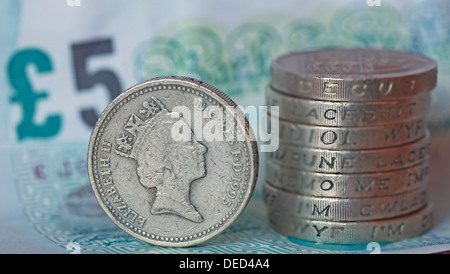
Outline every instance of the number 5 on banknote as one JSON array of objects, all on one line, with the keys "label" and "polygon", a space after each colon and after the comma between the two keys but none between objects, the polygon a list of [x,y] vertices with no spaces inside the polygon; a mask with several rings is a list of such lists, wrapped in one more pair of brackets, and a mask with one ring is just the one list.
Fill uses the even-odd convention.
[{"label": "number 5 on banknote", "polygon": [[[33,85],[31,77],[27,72],[29,66],[34,66],[39,74],[50,73],[54,73],[54,67],[52,59],[47,52],[41,49],[33,48],[26,48],[15,53],[10,59],[8,65],[8,76],[10,84],[14,91],[14,95],[10,99],[11,103],[16,103],[20,105],[22,109],[22,118],[17,126],[17,135],[19,140],[43,138],[50,138],[54,137],[60,133],[63,122],[63,114],[51,114],[46,117],[42,123],[35,122],[37,114],[38,102],[49,98],[49,91],[37,91]],[[86,92],[92,89],[97,84],[104,85],[111,101],[121,93],[121,86],[119,78],[116,73],[109,69],[104,69],[93,72],[88,71],[88,61],[98,55],[111,54],[113,53],[112,39],[97,40],[71,44],[72,55],[74,76],[77,92]],[[83,108],[80,111],[82,121],[88,126],[92,128],[95,124],[98,118],[98,112],[92,108]]]}]

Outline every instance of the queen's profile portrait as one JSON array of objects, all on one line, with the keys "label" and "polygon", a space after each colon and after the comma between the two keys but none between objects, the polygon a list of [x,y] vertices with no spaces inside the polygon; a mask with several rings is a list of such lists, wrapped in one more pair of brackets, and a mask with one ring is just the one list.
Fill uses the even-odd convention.
[{"label": "queen's profile portrait", "polygon": [[191,184],[196,180],[206,175],[205,156],[207,148],[193,138],[187,141],[173,140],[171,133],[172,127],[176,124],[185,123],[185,128],[189,128],[192,135],[194,134],[189,126],[183,119],[181,114],[167,110],[158,99],[152,97],[151,101],[144,102],[145,110],[140,113],[147,114],[148,119],[143,121],[134,114],[124,128],[135,136],[135,140],[129,154],[119,153],[135,160],[137,164],[136,172],[140,183],[144,188],[156,188],[154,200],[150,210],[151,214],[173,214],[197,223],[202,222],[203,218],[190,201]]}]

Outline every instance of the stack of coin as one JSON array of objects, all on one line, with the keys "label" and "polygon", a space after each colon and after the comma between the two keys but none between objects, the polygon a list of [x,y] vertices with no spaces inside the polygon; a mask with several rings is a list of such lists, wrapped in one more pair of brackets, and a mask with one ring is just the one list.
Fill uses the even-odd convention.
[{"label": "stack of coin", "polygon": [[279,106],[276,123],[271,125],[279,128],[279,150],[269,153],[266,170],[267,176],[263,188],[264,202],[268,208],[269,222],[274,230],[286,235],[304,240],[326,243],[351,244],[366,244],[370,242],[396,241],[419,235],[431,227],[432,204],[427,197],[426,189],[429,178],[429,151],[430,135],[427,128],[427,117],[430,107],[431,90],[437,85],[437,64],[432,59],[415,53],[393,50],[365,49],[328,49],[315,51],[295,52],[281,56],[273,61],[271,69],[272,78],[267,88],[267,106]]}]

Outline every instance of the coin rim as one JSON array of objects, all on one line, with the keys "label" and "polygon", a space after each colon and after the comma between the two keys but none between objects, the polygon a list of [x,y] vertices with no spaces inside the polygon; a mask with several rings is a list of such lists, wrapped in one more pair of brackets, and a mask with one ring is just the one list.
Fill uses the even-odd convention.
[{"label": "coin rim", "polygon": [[[273,231],[285,236],[311,242],[333,244],[366,244],[373,241],[380,242],[390,242],[403,240],[419,236],[432,229],[434,225],[434,205],[432,202],[428,202],[424,207],[414,212],[397,217],[371,221],[351,221],[347,222],[323,220],[316,220],[289,215],[278,211],[270,210],[266,213],[269,220],[269,225]],[[339,225],[348,227],[350,231],[353,230],[353,232],[347,232],[348,237],[335,238],[331,237],[318,238],[317,236],[307,235],[301,235],[297,233],[290,228],[286,227],[286,223],[293,220],[301,220],[311,225],[327,225],[330,227]],[[411,231],[396,237],[393,239],[389,239],[385,236],[381,236],[373,238],[362,238],[364,237],[355,238],[356,235],[360,236],[366,234],[364,230],[368,227],[375,225],[384,226],[397,223],[403,223],[414,224],[417,222],[423,222],[423,217],[427,215],[430,219],[426,226],[415,230],[410,224],[408,227]],[[271,216],[275,216],[284,223],[273,224],[274,218]]]},{"label": "coin rim", "polygon": [[[268,110],[268,121],[271,121],[271,117],[275,117],[275,124],[281,134],[281,125],[290,129],[294,128],[298,132],[305,132],[308,134],[313,130],[319,134],[312,138],[308,139],[306,135],[301,135],[300,141],[279,137],[279,144],[291,145],[300,147],[333,150],[346,150],[350,151],[368,149],[380,149],[400,146],[420,140],[427,134],[428,126],[428,120],[424,117],[417,117],[406,120],[388,124],[354,127],[343,127],[338,126],[336,127],[293,122],[272,114]],[[397,128],[413,123],[417,125],[418,122],[422,122],[419,132],[422,134],[416,134],[412,137],[402,136],[388,141],[384,138],[376,138],[386,134],[386,132],[390,133]],[[349,145],[341,144],[337,142],[326,144],[319,141],[320,132],[331,131],[337,135],[336,141],[341,137],[341,132],[352,133],[352,141],[358,143]]]},{"label": "coin rim", "polygon": [[[370,197],[345,198],[326,196],[316,196],[292,193],[275,187],[265,182],[262,187],[262,191],[264,198],[264,205],[270,210],[278,212],[282,212],[287,215],[312,220],[348,222],[375,221],[398,217],[414,212],[425,206],[429,200],[429,194],[426,187],[421,187],[417,189],[398,194]],[[398,209],[392,210],[377,212],[368,216],[362,216],[361,211],[362,207],[369,205],[373,205],[377,207],[387,202],[397,204],[398,199],[405,199],[410,200],[423,195],[424,199],[423,202],[417,202],[416,206],[408,208],[404,210],[399,205]],[[329,216],[312,216],[312,212],[297,212],[300,204],[302,206],[309,205],[317,205],[327,207],[332,207]],[[272,198],[275,197],[275,200],[266,201],[266,194]],[[313,211],[313,208],[308,209]]]},{"label": "coin rim", "polygon": [[[335,174],[357,174],[366,173],[389,172],[411,167],[427,161],[430,157],[430,148],[431,134],[429,128],[425,136],[418,140],[401,145],[392,147],[358,150],[340,150],[320,148],[301,147],[287,144],[279,144],[278,150],[270,153],[268,159],[272,161],[274,164],[289,168],[313,172]],[[334,170],[330,170],[326,167],[322,170],[318,170],[315,166],[314,168],[302,166],[301,161],[297,159],[295,161],[291,160],[290,162],[276,159],[278,151],[281,147],[287,151],[292,150],[299,152],[306,151],[309,153],[317,153],[315,154],[325,153],[348,156],[352,155],[363,158],[365,157],[375,158],[376,155],[380,156],[380,155],[384,156],[389,155],[393,152],[422,148],[423,147],[427,147],[427,155],[422,159],[415,160],[411,163],[404,164],[400,167],[393,168],[387,167],[382,167],[378,169],[371,167],[367,165],[367,159],[365,159],[365,164],[362,164],[353,171],[346,170],[342,167],[338,167]]]},{"label": "coin rim", "polygon": [[[324,173],[301,170],[282,166],[274,163],[270,159],[265,162],[266,174],[265,182],[266,182],[273,187],[290,193],[308,196],[336,198],[372,198],[384,196],[401,194],[418,189],[422,187],[427,187],[431,179],[430,171],[428,171],[424,182],[412,184],[410,187],[406,182],[409,172],[418,170],[430,169],[430,157],[427,160],[416,165],[402,169],[395,170],[395,171],[364,173],[347,174],[339,173]],[[283,172],[287,175],[292,174],[302,176],[301,173],[308,174],[305,176],[318,176],[318,178],[314,178],[314,180],[318,179],[331,180],[336,187],[334,193],[329,195],[326,191],[316,190],[301,190],[298,186],[302,184],[301,180],[291,184],[296,186],[295,187],[282,184],[277,181],[270,180],[275,177],[273,173],[277,171]],[[368,193],[362,192],[358,195],[354,189],[354,185],[346,180],[353,181],[352,177],[355,177],[359,179],[362,178],[374,180],[378,176],[398,176],[398,174],[403,174],[405,181],[392,180],[389,186],[389,191],[379,193],[376,189],[372,192]]]},{"label": "coin rim", "polygon": [[[320,100],[316,98],[310,98],[300,97],[280,91],[268,84],[265,90],[265,98],[267,103],[270,107],[279,106],[279,112],[278,117],[286,121],[293,123],[331,127],[351,127],[355,128],[362,127],[379,126],[396,123],[409,120],[427,117],[431,108],[431,102],[432,98],[431,93],[422,93],[413,95],[408,97],[394,98],[387,100],[359,101],[338,101]],[[375,120],[363,121],[359,118],[355,121],[343,119],[342,115],[336,116],[334,120],[324,119],[323,115],[318,116],[318,119],[311,119],[301,116],[297,117],[291,113],[294,106],[296,107],[307,107],[321,114],[321,110],[334,110],[343,114],[354,109],[361,110],[369,108],[369,110],[375,110],[377,114],[381,113],[387,107],[394,107],[403,104],[408,105],[412,103],[416,104],[417,110],[413,110],[413,114],[409,114],[405,116],[397,117],[382,118],[377,116]],[[272,104],[275,100],[279,104]],[[289,110],[286,111],[287,106]]]}]

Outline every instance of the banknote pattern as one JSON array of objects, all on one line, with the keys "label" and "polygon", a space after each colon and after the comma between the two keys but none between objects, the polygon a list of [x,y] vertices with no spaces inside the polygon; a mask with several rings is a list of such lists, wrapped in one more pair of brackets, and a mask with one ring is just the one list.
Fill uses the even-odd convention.
[{"label": "banknote pattern", "polygon": [[[221,234],[198,246],[186,248],[167,248],[149,245],[137,240],[120,229],[109,219],[98,204],[90,188],[85,163],[86,144],[74,143],[69,145],[65,144],[43,146],[39,148],[25,147],[13,153],[12,158],[17,167],[22,167],[16,170],[16,182],[17,192],[25,216],[32,226],[53,244],[59,245],[64,251],[70,243],[78,245],[81,253],[160,253],[165,254],[176,253],[211,254],[215,253],[238,254],[247,253],[251,254],[262,253],[277,254],[300,253],[370,253],[366,245],[338,245],[313,243],[273,232],[266,219],[266,211],[263,203],[261,190],[257,188],[245,211],[228,229]],[[380,244],[383,252],[401,252],[405,250],[440,246],[444,248],[450,244],[449,230],[450,222],[441,218],[428,233],[405,241]],[[48,161],[44,155],[52,155],[52,161]]]},{"label": "banknote pattern", "polygon": [[[450,6],[447,0],[421,1],[381,1],[381,6],[368,7],[365,1],[347,1],[343,4],[332,1],[307,2],[306,8],[292,10],[291,3],[280,1],[276,10],[266,1],[248,11],[223,16],[215,16],[217,10],[208,8],[199,1],[191,2],[198,13],[178,14],[158,25],[143,20],[138,23],[147,27],[142,35],[119,28],[111,29],[111,23],[136,18],[138,11],[156,4],[151,1],[131,2],[120,18],[99,26],[95,10],[102,10],[106,19],[115,16],[114,12],[124,10],[122,4],[115,1],[108,2],[109,9],[105,10],[102,3],[91,3],[81,0],[80,7],[68,7],[64,2],[45,4],[11,0],[0,3],[0,22],[10,27],[0,30],[0,35],[5,42],[0,57],[0,86],[5,92],[0,93],[0,113],[6,122],[0,124],[0,138],[5,152],[11,160],[13,171],[5,170],[4,184],[14,184],[14,191],[2,195],[18,196],[20,205],[12,204],[6,207],[20,207],[29,223],[53,245],[60,246],[63,252],[72,244],[80,246],[81,253],[238,253],[243,250],[248,253],[370,253],[366,245],[336,245],[312,243],[274,233],[268,224],[262,202],[260,181],[246,210],[227,231],[199,247],[174,249],[148,247],[119,230],[93,205],[94,198],[89,191],[85,160],[89,126],[75,129],[69,125],[82,115],[72,113],[74,109],[89,110],[91,102],[105,102],[113,97],[99,92],[80,93],[74,83],[81,82],[67,74],[72,73],[73,57],[63,55],[67,50],[57,46],[70,46],[84,39],[103,53],[108,71],[116,74],[121,83],[136,83],[156,76],[177,74],[191,76],[210,82],[245,104],[264,104],[264,92],[266,84],[270,79],[270,61],[281,53],[297,50],[327,47],[386,47],[419,52],[436,59],[439,66],[437,86],[431,98],[430,118],[427,124],[431,132],[430,194],[435,203],[435,226],[424,235],[405,241],[381,244],[382,252],[434,252],[450,249],[450,228],[447,197],[450,190],[446,183],[448,167],[450,111],[448,107],[450,78],[450,34],[448,30]],[[44,60],[46,55],[52,62],[52,71],[40,74],[35,61],[29,63],[30,83],[39,84],[29,97],[23,96],[11,86],[11,79],[19,76],[7,70],[14,55],[33,50],[34,55],[21,55]],[[85,15],[81,18],[73,15],[60,25],[61,29],[72,27],[82,21],[86,29],[54,33],[48,32],[43,18],[28,16],[39,5],[46,8],[52,16],[66,10]],[[39,124],[44,124],[46,116],[55,113],[62,118],[61,126],[45,136],[20,139],[18,126],[23,116]],[[38,38],[23,31],[29,25],[35,26],[36,34],[45,34]],[[102,67],[89,62],[102,61],[92,54],[88,63],[90,68]],[[109,64],[109,58],[119,59],[126,56],[126,61]],[[14,97],[25,98],[24,108],[20,103]],[[76,143],[69,142],[67,136],[76,138]],[[260,160],[263,167],[266,157],[263,153]],[[260,170],[260,177],[265,179],[265,170]],[[68,143],[55,144],[56,138]],[[123,53],[124,49],[132,53],[131,57]],[[74,49],[85,48],[80,42]],[[58,18],[49,19],[52,25]],[[70,100],[75,106],[67,107]],[[27,107],[37,101],[36,106]],[[238,5],[243,3],[230,1]]]}]

